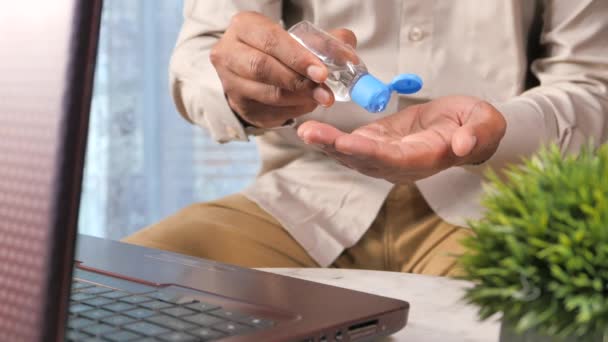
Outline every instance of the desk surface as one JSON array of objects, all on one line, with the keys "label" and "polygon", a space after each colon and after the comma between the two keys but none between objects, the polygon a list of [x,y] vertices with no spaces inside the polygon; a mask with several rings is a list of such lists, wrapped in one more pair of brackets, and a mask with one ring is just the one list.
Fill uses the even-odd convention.
[{"label": "desk surface", "polygon": [[479,322],[476,317],[476,308],[462,302],[463,290],[469,283],[446,278],[403,273],[338,269],[305,269],[269,268],[262,270],[340,287],[401,299],[409,302],[411,306],[408,324],[402,331],[382,341],[389,342],[406,341],[433,342],[437,341],[448,342],[452,341],[457,342],[489,342],[498,340],[499,324],[496,320],[489,320],[485,322]]}]

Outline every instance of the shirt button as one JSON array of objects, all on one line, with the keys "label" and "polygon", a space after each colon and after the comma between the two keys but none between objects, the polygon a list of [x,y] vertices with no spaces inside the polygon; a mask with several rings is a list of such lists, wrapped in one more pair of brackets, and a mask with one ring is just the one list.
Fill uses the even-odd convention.
[{"label": "shirt button", "polygon": [[415,26],[411,28],[411,29],[408,36],[411,42],[412,41],[419,41],[423,39],[424,35],[424,33],[420,27],[416,26]]}]

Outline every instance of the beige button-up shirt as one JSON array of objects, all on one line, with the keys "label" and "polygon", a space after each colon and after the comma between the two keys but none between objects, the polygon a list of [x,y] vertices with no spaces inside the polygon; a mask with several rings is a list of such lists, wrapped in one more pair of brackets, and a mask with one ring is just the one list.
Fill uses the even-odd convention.
[{"label": "beige button-up shirt", "polygon": [[[170,69],[172,94],[178,109],[186,119],[209,130],[218,142],[249,139],[246,132],[226,103],[220,81],[208,58],[210,49],[217,41],[235,13],[246,10],[258,11],[288,27],[302,20],[308,20],[325,29],[345,27],[353,30],[358,39],[357,51],[372,74],[386,82],[399,73],[418,73],[425,82],[424,88],[416,95],[395,97],[383,115],[390,114],[405,106],[446,95],[460,94],[480,97],[495,105],[504,115],[508,124],[507,131],[495,155],[480,167],[453,167],[416,184],[435,212],[448,222],[464,225],[467,218],[479,217],[482,212],[479,201],[483,171],[488,167],[501,168],[535,152],[542,143],[556,142],[565,153],[575,151],[590,138],[604,142],[608,132],[608,0],[525,0],[495,1],[473,0],[284,0],[186,1],[184,11],[185,21],[174,52]],[[245,194],[277,219],[320,265],[327,266],[345,249],[355,244],[368,228],[393,185],[383,180],[368,177],[341,166],[312,147],[303,145],[292,125],[267,131],[256,138],[261,156],[262,170],[252,186],[245,190]],[[311,119],[328,122],[347,132],[378,118],[380,114],[371,114],[351,103],[337,103],[330,108],[320,108],[296,120],[296,124]],[[530,75],[534,75],[540,84],[530,88]]]}]

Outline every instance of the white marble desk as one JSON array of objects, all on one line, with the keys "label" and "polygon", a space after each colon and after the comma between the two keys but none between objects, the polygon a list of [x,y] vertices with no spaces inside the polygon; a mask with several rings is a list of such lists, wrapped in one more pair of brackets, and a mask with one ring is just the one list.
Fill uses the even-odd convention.
[{"label": "white marble desk", "polygon": [[468,341],[491,342],[498,341],[499,325],[497,321],[479,322],[476,318],[476,309],[460,300],[464,289],[469,284],[465,282],[444,278],[401,273],[373,271],[334,269],[275,269],[269,268],[262,270],[336,286],[401,299],[410,302],[409,321],[405,328],[389,338],[382,340],[386,342],[409,341],[424,342],[431,341],[452,342],[463,342]]}]

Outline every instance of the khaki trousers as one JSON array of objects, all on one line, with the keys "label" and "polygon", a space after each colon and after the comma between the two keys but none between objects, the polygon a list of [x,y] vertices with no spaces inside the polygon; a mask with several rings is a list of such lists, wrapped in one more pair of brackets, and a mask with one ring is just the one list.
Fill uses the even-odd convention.
[{"label": "khaki trousers", "polygon": [[[320,267],[275,219],[243,195],[236,194],[215,201],[191,205],[156,224],[141,230],[123,240],[133,244],[186,254],[247,267]],[[331,266],[341,268],[383,270],[445,276],[459,274],[455,256],[464,250],[459,241],[464,237],[472,234],[471,230],[446,223],[434,214],[415,186],[397,186],[392,190],[370,228],[354,246],[345,250]]]}]

